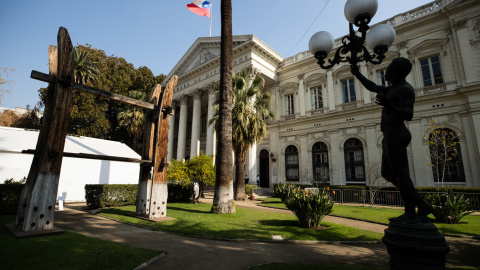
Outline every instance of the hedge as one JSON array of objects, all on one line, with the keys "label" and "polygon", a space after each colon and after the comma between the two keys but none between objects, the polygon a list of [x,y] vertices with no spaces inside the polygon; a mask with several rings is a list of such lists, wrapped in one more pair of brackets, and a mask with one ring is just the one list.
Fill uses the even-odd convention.
[{"label": "hedge", "polygon": [[[86,194],[85,197],[88,207],[93,208],[114,207],[130,205],[135,205],[137,193],[137,185],[127,185],[105,184],[99,185],[85,185],[85,190]],[[177,184],[168,184],[168,203],[173,202],[181,202],[194,203],[194,189],[193,185],[184,186]]]},{"label": "hedge", "polygon": [[23,184],[0,184],[0,214],[16,214],[18,209],[21,193],[24,186]]}]

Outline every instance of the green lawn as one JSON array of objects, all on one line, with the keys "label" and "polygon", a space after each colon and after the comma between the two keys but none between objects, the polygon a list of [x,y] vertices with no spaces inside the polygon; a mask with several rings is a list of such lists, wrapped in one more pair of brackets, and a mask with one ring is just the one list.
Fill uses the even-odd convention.
[{"label": "green lawn", "polygon": [[[335,216],[351,218],[361,220],[388,225],[389,223],[388,218],[401,215],[403,212],[400,210],[384,208],[365,207],[351,206],[338,204],[334,204],[333,211],[330,215]],[[442,234],[447,234],[463,235],[474,236],[480,236],[480,216],[475,216],[469,215],[462,218],[460,224],[454,224],[434,223]],[[266,198],[264,199],[259,199],[263,201],[260,205],[271,207],[286,209],[285,204],[281,202],[280,198]],[[431,219],[435,218],[431,215],[430,214]]]},{"label": "green lawn", "polygon": [[331,223],[322,222],[323,229],[309,229],[299,228],[295,217],[290,215],[274,213],[258,210],[249,209],[237,207],[237,214],[218,215],[210,213],[211,204],[191,204],[169,203],[166,216],[176,218],[173,220],[156,223],[139,219],[125,215],[126,213],[135,211],[135,206],[104,209],[100,212],[101,215],[119,220],[125,222],[139,225],[157,230],[207,237],[234,239],[272,239],[272,235],[279,235],[288,240],[310,240],[333,241],[360,241],[381,240],[382,234],[366,231]]},{"label": "green lawn", "polygon": [[136,248],[115,244],[84,236],[71,231],[67,231],[63,234],[52,236],[21,239],[16,239],[2,224],[15,222],[15,216],[0,216],[0,222],[2,225],[0,229],[0,260],[2,269],[70,269],[68,270],[77,269],[132,269],[160,254],[162,252],[152,250]]}]

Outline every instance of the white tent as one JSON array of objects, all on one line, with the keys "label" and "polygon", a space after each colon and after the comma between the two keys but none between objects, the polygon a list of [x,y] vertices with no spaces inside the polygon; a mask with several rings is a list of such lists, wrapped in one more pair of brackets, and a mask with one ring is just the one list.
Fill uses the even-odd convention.
[{"label": "white tent", "polygon": [[[77,158],[63,157],[58,193],[66,202],[81,201],[85,201],[85,192],[84,188],[86,184],[137,184],[139,175],[139,163],[134,163]],[[28,175],[31,164],[33,158],[33,154],[23,154],[21,150],[35,149],[39,132],[36,130],[29,130],[14,128],[0,127],[0,183],[7,179],[14,178],[17,182]],[[65,144],[65,152],[102,155],[121,157],[136,159],[140,159],[140,156],[125,144],[118,142],[78,136],[67,136]]]}]

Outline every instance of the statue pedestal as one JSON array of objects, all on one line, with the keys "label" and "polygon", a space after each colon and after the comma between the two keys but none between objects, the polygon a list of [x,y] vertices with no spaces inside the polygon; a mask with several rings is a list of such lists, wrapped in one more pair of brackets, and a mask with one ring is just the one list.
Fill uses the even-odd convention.
[{"label": "statue pedestal", "polygon": [[448,245],[445,241],[445,237],[439,233],[436,227],[431,223],[412,224],[398,223],[390,223],[388,228],[385,231],[385,235],[381,241],[387,246],[387,250],[390,256],[390,269],[406,269],[410,270],[419,269],[425,270],[436,269],[445,269],[446,256],[450,249]]}]

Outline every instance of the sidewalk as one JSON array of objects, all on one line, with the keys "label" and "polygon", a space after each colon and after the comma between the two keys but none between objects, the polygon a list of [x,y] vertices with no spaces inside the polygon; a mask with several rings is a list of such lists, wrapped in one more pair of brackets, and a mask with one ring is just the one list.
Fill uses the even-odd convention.
[{"label": "sidewalk", "polygon": [[[90,237],[94,237],[107,241],[137,247],[165,251],[169,253],[149,265],[144,269],[222,269],[243,270],[253,265],[264,264],[275,262],[306,263],[359,266],[363,265],[374,266],[388,266],[389,257],[383,244],[361,244],[295,243],[243,242],[213,240],[183,236],[140,228],[110,220],[97,215],[93,215],[81,210],[82,204],[67,204],[64,211],[57,211],[55,224],[60,227],[74,231]],[[448,237],[447,241],[451,248],[451,251],[447,258],[449,264],[460,265],[480,266],[478,258],[480,251],[480,240]],[[377,224],[327,216],[324,220],[332,222],[383,233],[385,226]],[[238,201],[236,205],[260,210],[291,214],[288,210],[275,209],[258,206],[254,201]],[[211,203],[212,199],[208,197],[202,201]]]}]

